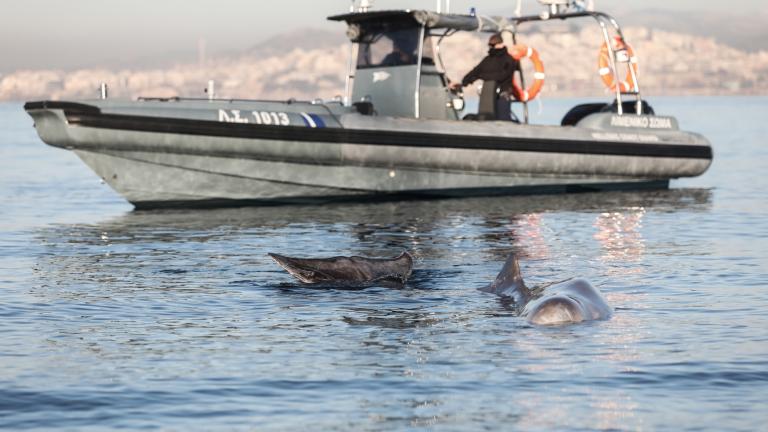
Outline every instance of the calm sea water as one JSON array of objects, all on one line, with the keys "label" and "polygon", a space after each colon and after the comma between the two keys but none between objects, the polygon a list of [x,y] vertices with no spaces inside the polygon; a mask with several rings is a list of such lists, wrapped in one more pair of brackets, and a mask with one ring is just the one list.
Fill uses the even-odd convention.
[{"label": "calm sea water", "polygon": [[[766,174],[768,98],[655,99],[656,112],[677,114],[683,127],[711,138],[717,156],[711,170],[699,178],[674,182],[670,191],[491,198],[420,202],[190,211],[135,212],[70,153],[43,145],[19,103],[0,106],[0,428],[15,430],[49,429],[264,430],[764,430],[768,421],[768,183]],[[611,320],[548,329],[528,325],[495,297],[474,290],[491,281],[512,249],[521,252],[524,275],[532,285],[579,275],[599,287],[617,311]],[[413,279],[405,289],[319,290],[299,286],[265,255],[268,251],[305,256],[348,254],[392,257],[406,248],[417,258]],[[554,122],[573,101],[547,101],[539,118]]]}]

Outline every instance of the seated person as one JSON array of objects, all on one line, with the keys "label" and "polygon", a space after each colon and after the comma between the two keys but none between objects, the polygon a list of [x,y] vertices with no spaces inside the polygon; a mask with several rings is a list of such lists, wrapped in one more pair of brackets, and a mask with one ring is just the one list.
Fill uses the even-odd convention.
[{"label": "seated person", "polygon": [[486,81],[495,81],[499,89],[499,96],[496,103],[496,114],[498,120],[512,120],[512,116],[510,104],[512,97],[512,83],[514,72],[519,70],[519,62],[510,55],[502,39],[501,35],[497,33],[490,37],[488,43],[489,48],[488,55],[473,69],[464,77],[461,83],[455,83],[451,84],[451,89],[455,91],[471,84],[479,79]]},{"label": "seated person", "polygon": [[396,37],[393,41],[393,51],[385,56],[380,65],[383,66],[396,66],[416,64],[416,56],[414,53],[414,48],[407,45],[412,45]]}]

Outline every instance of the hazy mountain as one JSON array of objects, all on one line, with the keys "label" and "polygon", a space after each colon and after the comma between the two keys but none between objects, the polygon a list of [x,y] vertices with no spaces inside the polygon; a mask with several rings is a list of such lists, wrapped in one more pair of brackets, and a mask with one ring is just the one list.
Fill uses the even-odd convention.
[{"label": "hazy mountain", "polygon": [[[764,6],[751,13],[739,10],[728,13],[719,13],[703,10],[688,12],[642,8],[642,2],[627,2],[622,5],[612,6],[610,12],[625,26],[643,26],[677,33],[711,37],[719,42],[749,52],[768,50],[768,7]],[[25,69],[54,68],[69,71],[88,68],[127,69],[171,68],[175,65],[197,62],[197,40],[191,40],[188,45],[162,50],[142,48],[137,39],[133,40],[128,39],[112,49],[94,49],[88,44],[67,43],[68,48],[53,55],[39,57]],[[257,42],[245,50],[235,46],[249,46],[233,44],[229,47],[209,43],[204,51],[207,58],[233,57],[244,53],[256,56],[269,57],[294,48],[313,49],[338,45],[346,42],[344,23],[338,23],[328,27],[331,31],[312,28],[298,29]],[[6,58],[0,60],[0,74],[10,74],[21,68]],[[590,19],[568,21],[569,26],[576,28],[594,24]],[[512,13],[514,2],[510,1],[510,7],[502,10],[489,10],[487,14],[508,15]],[[6,51],[23,50],[23,42],[5,46]],[[541,7],[530,0],[528,13],[536,13]],[[175,46],[170,42],[159,40],[157,46]],[[558,24],[550,22],[543,28],[549,28]],[[533,27],[525,24],[522,29]]]},{"label": "hazy mountain", "polygon": [[768,11],[764,10],[753,13],[738,12],[726,14],[707,11],[697,11],[689,12],[647,9],[649,10],[627,11],[620,10],[615,14],[621,25],[645,26],[678,33],[709,37],[713,38],[719,42],[749,52],[754,52],[762,50],[768,50]]},{"label": "hazy mountain", "polygon": [[[348,47],[342,27],[338,32],[310,29],[297,30],[267,39],[243,52],[214,56],[201,61],[188,55],[183,60],[151,67],[114,67],[88,68],[71,71],[54,69],[26,70],[0,75],[0,100],[60,99],[96,97],[99,82],[107,82],[113,97],[162,96],[184,96],[205,97],[203,90],[209,80],[216,80],[216,94],[221,97],[286,99],[292,97],[303,99],[318,97],[330,98],[343,93]],[[675,94],[768,94],[768,38],[755,36],[767,30],[756,24],[757,16],[727,26],[709,15],[663,13],[648,11],[645,17],[636,12],[630,16],[616,14],[640,60],[640,77],[645,95]],[[597,27],[558,22],[546,25],[556,30],[544,32],[532,31],[536,26],[525,26],[519,39],[539,50],[546,66],[547,77],[543,97],[602,95],[610,97],[597,75],[597,54],[601,40]],[[459,79],[485,54],[485,35],[472,32],[462,32],[446,39],[441,49],[449,77]],[[635,21],[654,24],[647,27],[630,25]],[[663,28],[688,29],[693,35]],[[746,44],[745,48],[735,48],[739,43]]]},{"label": "hazy mountain", "polygon": [[255,57],[268,57],[281,54],[299,47],[304,50],[324,49],[338,46],[349,42],[345,34],[344,27],[340,23],[339,30],[336,32],[312,28],[298,29],[264,40],[246,50],[244,54]]},{"label": "hazy mountain", "polygon": [[[734,12],[726,14],[709,11],[692,11],[688,12],[671,10],[649,9],[633,9],[627,5],[611,12],[622,26],[646,27],[681,34],[709,37],[723,44],[749,52],[768,50],[768,9],[752,13]],[[273,55],[297,47],[312,49],[334,46],[347,42],[343,29],[343,24],[339,24],[339,31],[335,32],[310,28],[296,30],[267,39],[253,46],[246,52],[256,55]],[[594,25],[594,20],[573,20],[573,27],[582,27],[586,25]]]}]

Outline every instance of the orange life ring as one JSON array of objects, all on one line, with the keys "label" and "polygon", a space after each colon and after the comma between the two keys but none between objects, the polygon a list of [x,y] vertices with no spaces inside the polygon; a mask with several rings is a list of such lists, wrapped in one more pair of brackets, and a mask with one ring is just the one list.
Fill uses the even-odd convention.
[{"label": "orange life ring", "polygon": [[638,73],[638,63],[631,46],[623,41],[620,37],[616,37],[616,44],[614,48],[614,52],[621,50],[626,50],[631,67],[634,71],[634,76],[631,69],[628,68],[625,80],[617,83],[611,68],[611,63],[607,44],[604,42],[601,47],[598,60],[598,71],[604,84],[611,90],[615,91],[618,84],[621,92],[627,92],[637,88],[637,84],[635,78]]},{"label": "orange life ring", "polygon": [[543,62],[540,58],[538,53],[534,48],[519,44],[512,47],[509,51],[510,55],[516,60],[520,61],[523,57],[530,59],[534,67],[534,80],[528,89],[522,89],[520,85],[513,79],[513,92],[516,99],[525,102],[535,99],[541,90],[544,84],[545,75]]}]

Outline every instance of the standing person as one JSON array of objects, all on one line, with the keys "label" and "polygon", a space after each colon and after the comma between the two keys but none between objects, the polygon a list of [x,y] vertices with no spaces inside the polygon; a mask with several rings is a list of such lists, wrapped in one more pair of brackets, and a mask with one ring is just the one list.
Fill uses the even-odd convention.
[{"label": "standing person", "polygon": [[510,102],[513,96],[512,89],[513,75],[515,71],[519,70],[519,62],[510,55],[506,47],[500,34],[496,33],[491,36],[488,41],[489,50],[487,56],[473,69],[464,77],[461,83],[457,83],[451,84],[451,88],[455,90],[469,85],[479,79],[486,81],[496,81],[499,92],[498,98],[496,102],[496,108],[497,119],[502,120],[512,120]]}]

